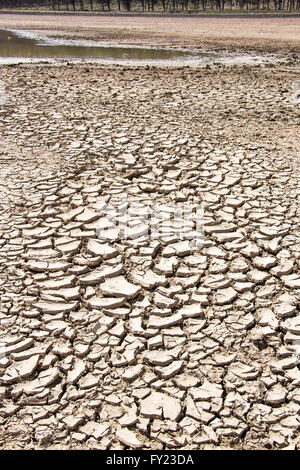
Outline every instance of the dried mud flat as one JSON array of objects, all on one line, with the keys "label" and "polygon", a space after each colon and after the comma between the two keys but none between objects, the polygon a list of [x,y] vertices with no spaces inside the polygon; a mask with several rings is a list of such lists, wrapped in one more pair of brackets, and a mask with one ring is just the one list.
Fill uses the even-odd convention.
[{"label": "dried mud flat", "polygon": [[[0,444],[2,449],[196,449],[229,448],[246,449],[299,448],[300,373],[299,368],[300,327],[298,309],[300,285],[299,264],[299,105],[294,103],[292,84],[300,77],[298,67],[219,67],[164,69],[73,65],[59,66],[28,66],[0,67],[0,79],[7,84],[7,101],[0,111],[0,213],[1,217],[0,250],[0,355]],[[130,235],[124,240],[110,222],[106,204],[112,203],[125,194],[130,205],[159,203],[167,208],[177,204],[204,205],[204,245],[197,250],[186,241],[179,242],[172,233],[157,241],[146,237],[141,219],[131,213]],[[106,240],[98,240],[96,229],[107,226]]]},{"label": "dried mud flat", "polygon": [[291,15],[287,17],[269,17],[265,15],[249,18],[239,18],[234,15],[225,17],[203,17],[199,16],[185,17],[178,16],[172,17],[162,17],[154,15],[139,16],[134,14],[127,16],[118,15],[114,16],[104,15],[75,15],[66,13],[62,15],[56,14],[29,15],[13,14],[0,14],[0,28],[8,28],[33,30],[59,37],[77,39],[88,39],[128,44],[153,45],[167,45],[204,48],[212,48],[216,50],[239,50],[261,52],[267,52],[300,53],[300,36],[299,31],[300,17]]}]

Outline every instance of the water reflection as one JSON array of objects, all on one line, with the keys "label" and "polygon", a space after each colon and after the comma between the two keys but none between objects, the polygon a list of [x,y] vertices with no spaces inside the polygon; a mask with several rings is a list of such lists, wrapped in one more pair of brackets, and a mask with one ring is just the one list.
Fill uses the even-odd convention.
[{"label": "water reflection", "polygon": [[26,58],[90,58],[118,60],[160,60],[189,59],[209,55],[203,53],[179,50],[129,47],[118,47],[88,46],[52,44],[43,43],[40,39],[33,39],[19,36],[10,31],[0,30],[0,57],[5,58],[11,57]]}]

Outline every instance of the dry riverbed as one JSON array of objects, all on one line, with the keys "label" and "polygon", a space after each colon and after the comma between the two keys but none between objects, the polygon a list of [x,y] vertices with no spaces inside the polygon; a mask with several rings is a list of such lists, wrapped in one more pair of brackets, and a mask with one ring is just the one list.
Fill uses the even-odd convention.
[{"label": "dry riverbed", "polygon": [[177,45],[189,47],[210,48],[217,50],[239,50],[261,52],[278,52],[299,54],[300,48],[300,17],[270,17],[262,16],[257,18],[217,17],[179,17],[138,16],[76,15],[72,14],[38,15],[0,14],[0,28],[8,28],[33,30],[52,35],[56,37],[89,39],[127,44],[158,45]]},{"label": "dry riverbed", "polygon": [[[252,449],[299,448],[300,375],[299,270],[299,100],[296,95],[299,66],[209,66],[198,68],[129,67],[73,64],[61,66],[45,65],[1,66],[0,78],[6,85],[6,104],[0,106],[0,298],[0,448],[5,449],[184,449],[223,448]],[[204,205],[204,236],[201,246],[176,238],[176,222],[162,225],[164,236],[156,237],[146,232],[141,210],[158,204],[165,220],[171,208],[185,206],[191,209]],[[112,206],[117,211],[120,197],[127,197],[129,220],[126,236],[113,226]],[[185,235],[195,226],[190,220],[184,228]],[[101,240],[97,234],[98,228],[103,228]]]}]

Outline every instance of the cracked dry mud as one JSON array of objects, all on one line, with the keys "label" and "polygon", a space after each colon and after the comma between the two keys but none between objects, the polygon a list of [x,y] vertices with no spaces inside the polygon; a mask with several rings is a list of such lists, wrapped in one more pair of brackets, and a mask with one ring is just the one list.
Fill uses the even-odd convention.
[{"label": "cracked dry mud", "polygon": [[[0,176],[1,220],[0,249],[0,320],[0,448],[131,449],[274,448],[299,448],[300,371],[299,362],[300,321],[297,311],[300,290],[299,261],[299,133],[299,107],[291,101],[292,84],[297,78],[297,68],[234,67],[193,69],[128,68],[78,65],[61,67],[35,66],[1,67],[0,78],[7,84],[7,101],[0,111],[1,172]],[[120,195],[126,195],[129,204],[204,205],[204,241],[200,249],[166,231],[164,239],[152,239],[146,235],[139,217],[131,213],[129,237],[123,239],[106,214],[106,204],[115,202]],[[107,227],[106,239],[97,238],[98,226]]]}]

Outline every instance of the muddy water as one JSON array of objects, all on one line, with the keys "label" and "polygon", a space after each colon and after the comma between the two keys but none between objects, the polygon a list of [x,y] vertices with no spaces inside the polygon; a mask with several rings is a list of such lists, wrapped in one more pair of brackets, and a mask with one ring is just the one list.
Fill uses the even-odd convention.
[{"label": "muddy water", "polygon": [[198,59],[209,56],[211,54],[205,53],[173,49],[151,48],[127,47],[117,47],[101,45],[84,45],[69,41],[52,40],[48,38],[33,34],[16,31],[0,30],[0,58],[41,58],[62,59],[67,58],[96,59],[117,61],[122,60],[143,61],[166,60],[185,60]]}]

